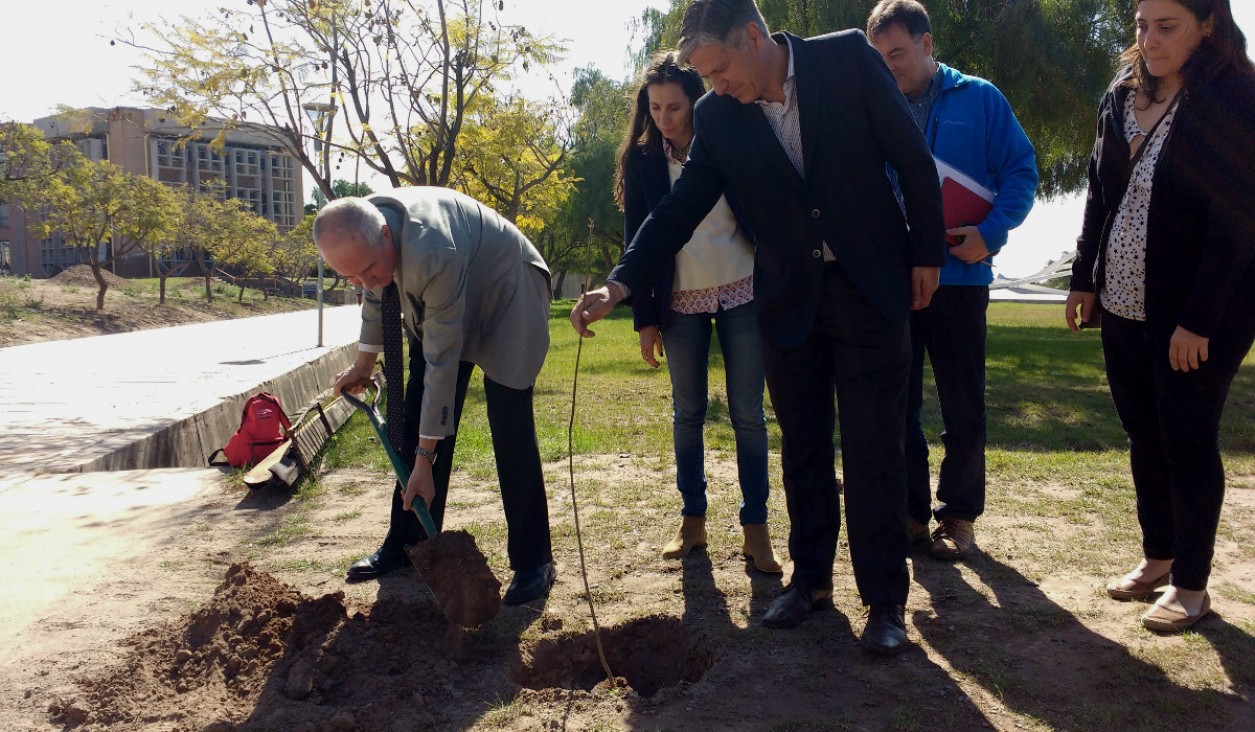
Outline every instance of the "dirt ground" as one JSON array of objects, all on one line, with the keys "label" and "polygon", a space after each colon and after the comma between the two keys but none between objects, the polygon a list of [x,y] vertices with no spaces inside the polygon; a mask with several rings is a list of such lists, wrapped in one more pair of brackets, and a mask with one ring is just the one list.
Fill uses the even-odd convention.
[{"label": "dirt ground", "polygon": [[51,340],[100,335],[280,312],[312,306],[310,301],[274,298],[262,303],[256,293],[246,293],[244,305],[235,303],[236,289],[216,294],[214,303],[205,303],[203,280],[172,279],[168,284],[166,305],[159,305],[156,292],[133,286],[129,280],[105,272],[108,285],[103,312],[95,310],[95,303],[98,286],[88,265],[77,265],[47,280],[25,280],[9,277],[0,278],[0,347]]},{"label": "dirt ground", "polygon": [[[585,557],[607,662],[621,683],[605,683],[581,576],[564,463],[546,466],[559,578],[547,602],[507,608],[477,631],[452,629],[413,569],[374,583],[344,584],[344,568],[377,545],[385,526],[387,481],[381,473],[345,470],[326,475],[300,498],[271,489],[250,493],[227,478],[193,496],[134,509],[105,494],[82,510],[83,545],[65,548],[86,562],[76,590],[45,606],[5,649],[0,669],[0,730],[284,731],[535,730],[724,730],[817,732],[823,730],[1177,730],[1199,725],[1221,730],[1255,730],[1255,594],[1255,568],[1244,546],[1255,517],[1255,489],[1243,478],[1230,490],[1213,583],[1217,614],[1183,637],[1160,636],[1141,630],[1136,621],[1145,604],[1110,602],[1101,591],[1103,579],[1042,562],[1035,552],[1044,532],[1090,542],[1085,532],[1021,516],[989,515],[978,535],[981,551],[963,565],[915,555],[907,624],[915,648],[894,659],[868,658],[854,645],[865,620],[854,589],[844,541],[837,557],[835,609],[816,612],[794,631],[768,631],[758,619],[781,587],[781,578],[756,573],[740,558],[733,459],[710,461],[711,545],[680,563],[657,557],[675,524],[668,466],[620,454],[576,460]],[[493,484],[456,474],[446,528],[471,531],[499,579],[508,582],[500,501]],[[782,500],[772,497],[776,547],[784,554]],[[20,531],[0,536],[0,556],[37,563],[12,551]],[[1063,489],[1043,485],[1042,498]]]}]

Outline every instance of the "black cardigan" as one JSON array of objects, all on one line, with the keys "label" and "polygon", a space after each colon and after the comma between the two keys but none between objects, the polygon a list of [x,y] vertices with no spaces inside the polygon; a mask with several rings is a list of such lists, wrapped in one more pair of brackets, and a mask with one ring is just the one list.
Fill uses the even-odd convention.
[{"label": "black cardigan", "polygon": [[[1167,333],[1179,325],[1200,336],[1211,337],[1227,316],[1255,317],[1255,75],[1229,71],[1206,85],[1185,90],[1155,169],[1147,226],[1145,299],[1148,325]],[[1083,226],[1072,271],[1071,290],[1098,293],[1103,287],[1103,265],[1112,222],[1125,193],[1130,150],[1124,135],[1124,103],[1133,90],[1125,85],[1130,73],[1125,69],[1116,78],[1100,103],[1096,140],[1089,166],[1089,186]]]}]

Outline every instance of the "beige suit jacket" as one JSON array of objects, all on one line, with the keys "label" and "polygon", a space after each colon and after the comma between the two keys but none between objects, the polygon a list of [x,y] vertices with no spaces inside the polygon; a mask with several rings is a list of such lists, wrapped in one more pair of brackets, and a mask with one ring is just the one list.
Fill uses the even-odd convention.
[{"label": "beige suit jacket", "polygon": [[[407,187],[368,197],[386,217],[399,253],[394,280],[399,288],[405,329],[421,343],[426,366],[419,435],[440,438],[454,433],[454,403],[459,362],[474,362],[492,381],[521,390],[534,385],[550,344],[548,323],[551,292],[548,267],[532,243],[514,226],[491,209],[454,190],[436,187]],[[361,349],[379,352],[382,346],[381,291],[366,291],[362,307]]]}]

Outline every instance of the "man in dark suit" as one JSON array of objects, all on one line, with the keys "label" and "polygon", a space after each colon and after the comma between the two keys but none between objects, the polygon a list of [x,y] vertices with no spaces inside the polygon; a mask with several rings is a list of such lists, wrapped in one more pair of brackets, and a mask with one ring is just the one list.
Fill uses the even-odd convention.
[{"label": "man in dark suit", "polygon": [[[572,326],[583,335],[634,289],[643,287],[680,248],[725,189],[741,201],[756,247],[755,287],[765,351],[767,383],[782,432],[782,469],[791,523],[790,550],[795,566],[790,586],[763,615],[766,626],[793,628],[812,610],[829,603],[840,520],[833,437],[837,414],[832,398],[834,387],[839,404],[849,546],[859,593],[871,610],[861,643],[870,652],[892,655],[908,647],[903,614],[908,590],[906,480],[903,446],[907,382],[911,353],[907,322],[909,310],[927,307],[944,261],[944,233],[938,179],[932,156],[887,68],[859,31],[847,31],[805,40],[788,34],[770,34],[754,0],[695,0],[685,13],[678,50],[714,87],[694,109],[696,140],[673,192],[654,208],[603,287],[585,294],[571,314]],[[886,162],[898,172],[904,203],[900,208],[885,170]]]},{"label": "man in dark suit", "polygon": [[366,289],[359,349],[354,365],[338,376],[333,389],[355,391],[370,385],[375,361],[390,336],[400,340],[400,330],[386,333],[382,299],[395,287],[410,342],[402,456],[415,456],[408,486],[397,485],[392,498],[389,531],[379,550],[349,567],[349,580],[370,580],[410,564],[404,548],[427,537],[409,506],[417,497],[429,504],[437,529],[442,523],[457,432],[469,380],[476,365],[483,371],[486,403],[508,531],[508,555],[515,574],[502,602],[512,606],[544,597],[554,579],[545,489],[533,414],[533,386],[548,351],[550,289],[549,270],[537,250],[520,231],[489,208],[460,193],[440,187],[408,187],[363,198],[340,198],[320,211],[312,232],[320,252],[331,267]]}]

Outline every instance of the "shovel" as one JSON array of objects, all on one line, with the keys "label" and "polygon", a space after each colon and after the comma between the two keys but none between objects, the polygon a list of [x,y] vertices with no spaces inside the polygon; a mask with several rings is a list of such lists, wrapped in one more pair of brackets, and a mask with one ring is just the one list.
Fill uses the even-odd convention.
[{"label": "shovel", "polygon": [[[377,389],[375,398],[370,403],[347,392],[341,392],[343,398],[355,407],[365,413],[385,450],[388,458],[403,488],[408,484],[410,470],[406,462],[396,454],[386,432],[386,420],[377,407],[379,392]],[[433,539],[439,531],[423,500],[420,498],[412,502],[411,509],[416,515],[428,537]]]},{"label": "shovel", "polygon": [[[500,609],[500,585],[471,535],[464,531],[451,531],[439,535],[434,521],[422,499],[418,498],[410,506],[427,534],[428,540],[408,549],[409,556],[431,590],[447,620],[452,624],[465,628],[476,628],[496,616]],[[386,434],[385,419],[377,408],[379,393],[377,389],[375,398],[369,402],[342,391],[345,400],[366,414],[376,433],[402,486],[408,483],[410,472],[408,465],[394,450]]]}]

